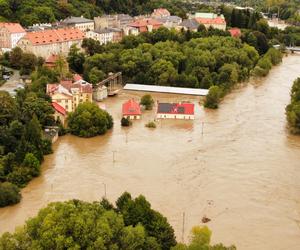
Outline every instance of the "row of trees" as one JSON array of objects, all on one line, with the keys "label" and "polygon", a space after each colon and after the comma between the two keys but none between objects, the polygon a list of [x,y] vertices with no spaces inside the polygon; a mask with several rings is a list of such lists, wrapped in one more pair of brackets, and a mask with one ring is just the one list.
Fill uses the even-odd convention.
[{"label": "row of trees", "polygon": [[286,115],[289,126],[291,132],[295,134],[300,134],[300,78],[297,78],[294,82],[291,92],[291,102],[286,108]]},{"label": "row of trees", "polygon": [[36,68],[37,67],[42,66],[45,60],[41,57],[36,57],[33,53],[27,52],[23,52],[21,48],[17,47],[16,47],[10,52],[5,52],[0,58],[0,64],[14,69],[20,70],[20,74],[23,75],[30,75]]},{"label": "row of trees", "polygon": [[17,187],[23,187],[34,177],[40,175],[40,165],[45,154],[51,153],[51,142],[42,137],[42,126],[55,123],[52,117],[53,111],[50,103],[33,92],[28,92],[21,90],[17,95],[15,99],[10,96],[7,92],[0,91],[0,175],[0,207],[18,202],[20,198]]},{"label": "row of trees", "polygon": [[3,234],[0,240],[0,249],[78,249],[97,249],[101,250],[112,249],[142,250],[199,249],[207,249],[232,250],[236,248],[232,247],[227,248],[222,245],[210,246],[209,242],[211,233],[207,228],[197,228],[193,230],[193,235],[191,244],[189,248],[182,248],[186,246],[177,243],[175,237],[174,230],[163,215],[151,208],[151,204],[142,196],[133,199],[129,193],[125,192],[118,199],[115,207],[105,199],[100,202],[95,202],[91,203],[75,200],[52,203],[40,211],[37,216],[27,221],[24,227],[20,228],[13,234],[7,233]]},{"label": "row of trees", "polygon": [[138,42],[136,47],[132,48],[125,44],[130,38],[134,41],[141,38],[128,37],[120,44],[114,44],[105,47],[103,52],[95,54],[85,59],[84,68],[84,74],[88,80],[92,73],[101,71],[105,74],[112,72],[122,71],[125,81],[136,83],[198,88],[208,88],[213,85],[228,85],[228,87],[239,81],[247,79],[251,70],[259,59],[259,55],[254,48],[236,39],[229,37],[211,36],[213,37],[197,38],[182,43],[175,41],[170,41],[158,42],[154,44]]}]

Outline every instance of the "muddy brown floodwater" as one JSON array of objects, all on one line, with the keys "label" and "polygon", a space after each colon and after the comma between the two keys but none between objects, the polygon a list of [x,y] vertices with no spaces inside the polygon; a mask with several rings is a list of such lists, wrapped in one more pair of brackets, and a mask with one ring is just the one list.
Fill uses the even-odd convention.
[{"label": "muddy brown floodwater", "polygon": [[166,215],[175,230],[178,240],[182,239],[182,217],[185,212],[185,223],[184,238],[186,242],[192,226],[202,224],[201,220],[204,215],[212,220],[206,224],[213,230],[213,242],[222,242],[226,244],[234,244],[240,249],[248,249],[293,250],[300,249],[300,137],[292,136],[286,131],[285,110],[293,80],[300,75],[300,54],[286,57],[281,65],[273,69],[268,77],[258,82],[252,82],[234,91],[226,97],[219,110],[213,111],[204,110],[195,97],[153,94],[156,100],[165,101],[191,100],[196,104],[196,121],[162,121],[154,131],[145,127],[145,123],[154,118],[154,111],[146,112],[141,121],[137,121],[128,129],[121,128],[119,122],[121,118],[121,103],[131,97],[138,98],[142,93],[124,92],[117,97],[104,101],[108,111],[113,114],[115,125],[113,130],[104,136],[88,139],[77,138],[73,136],[62,137],[54,146],[54,154],[46,157],[41,176],[35,179],[22,191],[23,199],[18,205],[0,209],[0,232],[13,231],[15,227],[23,224],[26,219],[35,215],[39,209],[54,201],[62,201],[75,198],[89,201],[98,200],[104,195],[106,185],[107,196],[112,202],[125,190],[135,195],[144,194],[155,209]]}]

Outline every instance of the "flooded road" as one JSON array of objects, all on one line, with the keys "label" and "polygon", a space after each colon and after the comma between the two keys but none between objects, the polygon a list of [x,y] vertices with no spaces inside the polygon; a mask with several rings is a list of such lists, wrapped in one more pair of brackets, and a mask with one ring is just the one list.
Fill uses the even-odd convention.
[{"label": "flooded road", "polygon": [[212,220],[207,224],[213,231],[213,242],[222,242],[226,244],[234,244],[240,249],[295,250],[300,248],[300,137],[292,136],[286,131],[285,108],[290,99],[289,94],[293,80],[300,75],[300,55],[285,57],[282,64],[272,70],[269,76],[259,82],[252,82],[226,96],[219,110],[208,111],[198,104],[198,99],[193,97],[182,97],[175,95],[153,95],[157,101],[173,101],[192,100],[196,105],[196,121],[162,121],[154,131],[145,127],[145,123],[154,118],[154,111],[146,112],[141,121],[137,121],[128,129],[121,128],[119,122],[121,118],[121,103],[131,97],[138,97],[142,93],[124,92],[117,97],[108,99],[105,103],[107,110],[114,115],[115,125],[113,130],[104,136],[90,139],[83,139],[70,136],[62,137],[54,146],[54,154],[46,157],[41,177],[35,179],[22,191],[23,198],[20,204],[12,207],[0,209],[0,232],[15,230],[15,226],[22,225],[27,218],[36,214],[38,210],[52,201],[61,201],[75,198],[89,201],[98,200],[105,194],[105,185],[108,199],[114,201],[125,190],[130,192],[135,196],[141,194],[145,195],[155,209],[166,215],[175,230],[178,240],[182,240],[182,217],[185,212],[185,223],[184,238],[186,242],[191,226],[201,224],[201,219],[204,215]]}]

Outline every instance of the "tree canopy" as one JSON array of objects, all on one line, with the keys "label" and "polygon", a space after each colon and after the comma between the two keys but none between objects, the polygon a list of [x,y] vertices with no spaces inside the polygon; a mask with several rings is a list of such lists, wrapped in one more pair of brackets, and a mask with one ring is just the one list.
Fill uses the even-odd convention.
[{"label": "tree canopy", "polygon": [[107,130],[111,129],[113,125],[113,121],[111,116],[105,111],[100,109],[97,105],[93,103],[85,102],[86,103],[79,104],[75,111],[69,114],[68,119],[68,126],[71,133],[78,136],[85,137],[91,137],[103,134],[107,132]]},{"label": "tree canopy", "polygon": [[140,250],[165,250],[169,249],[176,244],[173,228],[168,224],[167,219],[158,212],[151,209],[150,204],[142,195],[132,201],[130,194],[124,193],[118,200],[118,205],[116,208],[105,199],[100,202],[96,202],[90,203],[77,200],[73,200],[65,202],[50,203],[46,208],[40,210],[37,216],[28,220],[24,226],[12,234],[8,233],[3,234],[0,240],[0,249],[34,249],[117,249]]},{"label": "tree canopy", "polygon": [[291,90],[291,102],[286,108],[286,115],[289,126],[291,132],[295,134],[300,134],[300,78],[297,78],[294,82],[294,83]]}]

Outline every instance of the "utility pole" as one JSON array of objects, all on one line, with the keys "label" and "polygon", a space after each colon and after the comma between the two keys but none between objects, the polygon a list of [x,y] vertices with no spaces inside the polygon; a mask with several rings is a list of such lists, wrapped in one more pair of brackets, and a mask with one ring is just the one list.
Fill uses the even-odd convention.
[{"label": "utility pole", "polygon": [[184,243],[184,239],[185,227],[185,212],[183,212],[182,228],[182,243]]},{"label": "utility pole", "polygon": [[106,183],[102,183],[104,187],[104,196],[106,199],[107,195],[106,188]]},{"label": "utility pole", "polygon": [[115,163],[115,155],[116,151],[115,150],[111,151],[113,152],[113,163]]}]

